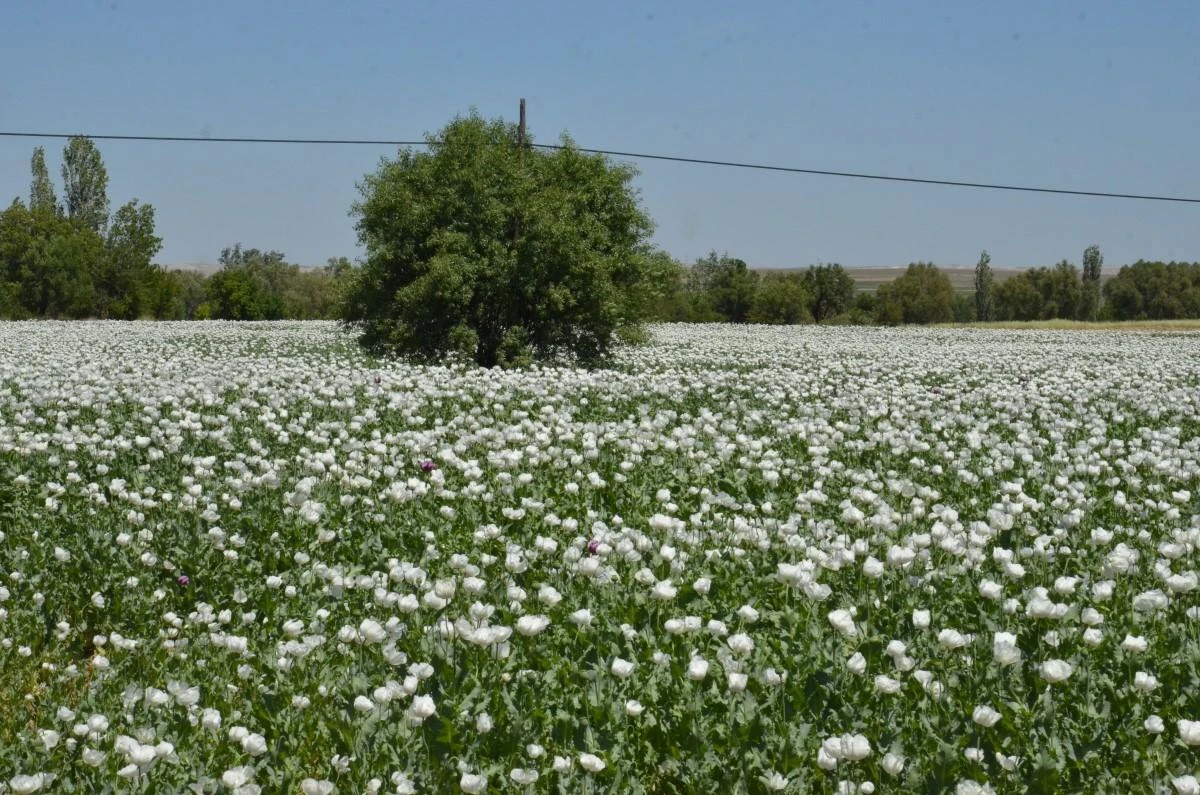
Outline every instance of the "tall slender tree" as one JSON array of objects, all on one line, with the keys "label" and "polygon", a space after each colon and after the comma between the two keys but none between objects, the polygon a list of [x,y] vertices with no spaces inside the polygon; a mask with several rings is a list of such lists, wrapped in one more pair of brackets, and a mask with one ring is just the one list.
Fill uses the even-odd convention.
[{"label": "tall slender tree", "polygon": [[987,321],[993,319],[993,306],[992,291],[994,276],[990,264],[990,254],[984,249],[975,268],[975,290],[976,318],[980,321]]},{"label": "tall slender tree", "polygon": [[45,160],[44,149],[39,146],[34,149],[31,164],[31,176],[30,209],[35,213],[57,213],[58,206],[53,185],[49,175]]},{"label": "tall slender tree", "polygon": [[1078,316],[1080,320],[1095,320],[1098,314],[1100,298],[1100,283],[1103,258],[1098,246],[1093,244],[1086,248],[1083,255],[1081,294]]},{"label": "tall slender tree", "polygon": [[77,220],[87,228],[102,234],[107,226],[109,211],[109,201],[107,195],[108,176],[99,151],[93,142],[85,137],[77,136],[70,139],[63,153],[62,175],[64,184],[66,213],[69,218]]}]

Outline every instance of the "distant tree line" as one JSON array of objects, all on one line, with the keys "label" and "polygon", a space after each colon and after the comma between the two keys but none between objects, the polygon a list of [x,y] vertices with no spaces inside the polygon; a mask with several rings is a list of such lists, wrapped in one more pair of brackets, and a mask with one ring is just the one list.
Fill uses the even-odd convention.
[{"label": "distant tree line", "polygon": [[211,275],[190,271],[170,271],[152,262],[163,243],[155,231],[154,206],[133,199],[109,214],[108,173],[98,150],[90,138],[72,137],[63,152],[61,201],[50,178],[41,146],[33,151],[28,205],[18,197],[0,215],[0,318],[201,319],[310,319],[334,317],[336,304],[353,269],[347,258],[332,258],[324,269],[304,269],[286,262],[281,252],[242,248],[240,244],[222,251],[219,271]]},{"label": "distant tree line", "polygon": [[882,285],[876,293],[857,291],[854,280],[841,264],[816,264],[805,270],[758,272],[751,270],[743,260],[713,251],[688,268],[660,250],[650,255],[657,261],[658,299],[651,316],[663,322],[722,322],[768,324],[805,324],[858,325],[971,321],[974,313],[969,296],[957,296],[947,276],[930,263],[914,263],[893,283]]},{"label": "distant tree line", "polygon": [[1082,271],[1065,259],[1051,268],[1041,267],[1027,269],[997,285],[992,284],[988,254],[984,252],[976,269],[976,305],[978,318],[984,320],[1023,320],[1072,319],[1084,321],[1105,320],[1147,320],[1200,318],[1200,263],[1169,263],[1140,261],[1123,267],[1101,287],[1102,254],[1097,246],[1093,245],[1084,250]]},{"label": "distant tree line", "polygon": [[[631,174],[570,153],[544,163],[527,152],[530,167],[507,151],[508,129],[473,118],[456,122],[464,131],[459,161],[475,164],[484,132],[491,129],[493,159],[466,192],[477,204],[487,182],[508,161],[528,181],[541,180],[583,207],[595,197],[561,188],[586,174],[615,204],[638,232],[624,235],[602,226],[588,227],[602,256],[581,272],[591,282],[567,285],[564,274],[577,281],[584,276],[520,263],[525,254],[563,259],[567,238],[551,216],[539,221],[543,207],[519,193],[488,198],[496,206],[479,215],[500,228],[499,239],[523,242],[501,259],[509,269],[472,271],[474,302],[458,300],[452,313],[442,298],[467,294],[465,281],[449,292],[422,282],[401,297],[426,316],[415,339],[429,341],[429,328],[478,328],[473,345],[485,351],[484,360],[507,358],[509,349],[553,348],[562,335],[552,319],[583,311],[580,296],[599,290],[610,297],[600,326],[617,328],[625,314],[666,322],[720,322],[776,324],[896,324],[1064,319],[1089,321],[1200,318],[1200,263],[1140,261],[1123,267],[1101,286],[1101,250],[1093,244],[1084,251],[1081,268],[1066,260],[996,279],[986,250],[976,265],[973,292],[956,292],[947,275],[931,263],[913,262],[899,278],[873,292],[857,291],[853,278],[839,264],[819,264],[802,271],[755,272],[742,259],[712,251],[689,266],[648,245],[629,243],[643,237],[650,223],[623,193]],[[134,198],[110,213],[107,170],[93,141],[75,136],[63,149],[60,194],[50,176],[42,147],[33,150],[28,201],[17,197],[0,215],[0,318],[213,319],[249,320],[351,318],[363,314],[374,289],[386,305],[401,295],[378,271],[365,272],[345,258],[331,258],[323,269],[306,269],[287,262],[282,252],[235,246],[223,250],[215,273],[165,269],[153,261],[163,244],[155,229],[155,208]],[[364,201],[359,233],[367,243],[387,237],[386,253],[415,226],[397,227],[396,209],[386,202],[368,217]],[[503,293],[520,272],[523,298],[506,303],[517,319],[496,317],[486,296]],[[397,180],[430,165],[412,156],[375,177]],[[461,259],[469,241],[439,236],[438,245]],[[460,197],[445,206],[449,228],[466,211]],[[393,342],[404,328],[366,324]],[[524,220],[514,225],[502,208],[512,205]],[[550,319],[527,328],[533,309]],[[604,258],[638,263],[622,270]],[[459,279],[458,270],[442,268],[435,273]],[[514,328],[529,337],[516,340]]]},{"label": "distant tree line", "polygon": [[192,271],[171,271],[169,276],[186,298],[181,303],[182,314],[177,319],[227,319],[231,320],[328,319],[336,317],[339,303],[354,269],[347,257],[331,258],[322,269],[303,269],[287,262],[282,252],[245,249],[238,245],[223,250],[219,258],[221,269],[209,276]]},{"label": "distant tree line", "polygon": [[1170,263],[1140,261],[1124,267],[1103,286],[1104,304],[1100,314],[1118,320],[1200,318],[1200,263],[1168,262]]},{"label": "distant tree line", "polygon": [[657,298],[650,315],[660,322],[717,322],[779,324],[870,322],[873,304],[861,304],[862,296],[856,296],[854,280],[840,264],[819,264],[802,271],[778,271],[762,273],[751,270],[743,260],[713,251],[687,268],[664,251],[654,251],[648,255],[652,262]]},{"label": "distant tree line", "polygon": [[886,325],[1065,319],[1085,321],[1200,318],[1200,263],[1139,262],[1123,267],[1101,287],[1102,253],[1094,244],[1083,251],[1083,269],[1064,259],[1052,267],[1029,268],[997,282],[988,252],[983,251],[975,268],[973,293],[957,293],[948,276],[931,263],[913,263],[894,281],[881,285],[875,293],[857,292],[852,277],[838,264],[817,265],[803,271],[753,272],[743,260],[713,251],[688,268],[661,251],[655,252],[659,289],[653,316],[663,322],[714,322],[788,324],[818,323]]}]

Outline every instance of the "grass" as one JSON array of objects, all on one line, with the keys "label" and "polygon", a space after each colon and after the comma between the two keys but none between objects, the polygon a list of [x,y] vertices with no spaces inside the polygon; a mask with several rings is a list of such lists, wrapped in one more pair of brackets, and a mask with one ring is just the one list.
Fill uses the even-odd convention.
[{"label": "grass", "polygon": [[1089,322],[1061,319],[1031,321],[1003,321],[965,324],[939,324],[943,327],[1028,330],[1119,331],[1150,332],[1187,332],[1200,331],[1200,319]]}]

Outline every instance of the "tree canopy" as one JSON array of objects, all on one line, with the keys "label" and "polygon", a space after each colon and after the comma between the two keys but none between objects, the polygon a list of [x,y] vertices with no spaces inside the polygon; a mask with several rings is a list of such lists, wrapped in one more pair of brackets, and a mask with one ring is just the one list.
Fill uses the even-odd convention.
[{"label": "tree canopy", "polygon": [[457,118],[429,140],[428,151],[402,150],[395,159],[386,159],[360,183],[361,199],[352,207],[367,260],[349,291],[342,316],[367,348],[433,360],[454,351],[488,366],[564,356],[589,365],[603,358],[620,329],[636,325],[647,312],[643,293],[650,285],[646,240],[653,227],[630,183],[635,170],[578,150],[565,135],[560,149],[519,148],[517,126],[500,120],[486,120],[474,113]]},{"label": "tree canopy", "polygon": [[[94,142],[87,138],[77,136],[70,139],[63,152],[62,175],[64,186],[65,210],[68,217],[79,222],[82,226],[102,234],[108,222],[109,200],[107,195],[108,175],[99,151]],[[35,160],[35,181],[38,179]]]}]

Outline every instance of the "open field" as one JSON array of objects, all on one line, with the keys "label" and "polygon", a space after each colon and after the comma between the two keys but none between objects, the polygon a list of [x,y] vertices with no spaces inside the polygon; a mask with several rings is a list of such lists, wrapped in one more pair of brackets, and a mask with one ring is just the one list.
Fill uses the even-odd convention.
[{"label": "open field", "polygon": [[[846,271],[854,280],[858,292],[874,292],[883,284],[890,283],[904,274],[908,267],[845,267]],[[939,266],[939,270],[949,278],[956,293],[965,294],[974,293],[974,266]],[[993,268],[994,279],[997,284],[1022,272],[1021,268]],[[1102,276],[1102,283],[1107,281],[1115,273],[1105,272]]]},{"label": "open field", "polygon": [[[904,274],[907,267],[849,267],[845,270],[855,281],[858,292],[875,292],[880,285],[892,282]],[[939,270],[947,276],[957,293],[974,293],[974,267],[939,266]],[[1020,269],[1002,268],[993,268],[995,283],[1001,282],[1020,272]]]},{"label": "open field", "polygon": [[[845,267],[846,272],[854,279],[857,292],[874,292],[883,284],[890,283],[905,273],[907,266],[896,267]],[[974,293],[974,267],[950,266],[939,266],[939,270],[946,274],[950,280],[956,293]],[[993,268],[994,280],[999,283],[1019,273],[1023,269],[1011,268]],[[755,268],[761,272],[796,270],[802,272],[806,268],[788,269]]]},{"label": "open field", "polygon": [[967,329],[665,326],[602,372],[547,368],[516,372],[395,364],[365,358],[330,323],[0,323],[0,785],[6,792],[387,793],[436,792],[1188,792],[1200,760],[1200,336]]}]

